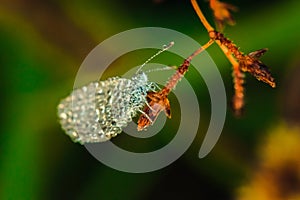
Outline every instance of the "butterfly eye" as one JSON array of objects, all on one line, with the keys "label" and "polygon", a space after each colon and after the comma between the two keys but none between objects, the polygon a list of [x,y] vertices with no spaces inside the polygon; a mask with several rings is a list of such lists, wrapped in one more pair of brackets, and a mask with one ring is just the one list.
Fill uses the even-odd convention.
[{"label": "butterfly eye", "polygon": [[154,84],[151,84],[150,86],[150,90],[155,91],[156,87]]}]

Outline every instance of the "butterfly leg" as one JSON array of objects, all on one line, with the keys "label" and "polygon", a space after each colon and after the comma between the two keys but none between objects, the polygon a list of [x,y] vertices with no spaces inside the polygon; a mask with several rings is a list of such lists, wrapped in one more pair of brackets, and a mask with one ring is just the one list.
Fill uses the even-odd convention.
[{"label": "butterfly leg", "polygon": [[[153,123],[152,119],[143,111],[139,109],[138,111],[141,113],[142,113],[143,117],[144,116],[149,120],[151,124]],[[150,105],[149,108],[151,108]]]}]

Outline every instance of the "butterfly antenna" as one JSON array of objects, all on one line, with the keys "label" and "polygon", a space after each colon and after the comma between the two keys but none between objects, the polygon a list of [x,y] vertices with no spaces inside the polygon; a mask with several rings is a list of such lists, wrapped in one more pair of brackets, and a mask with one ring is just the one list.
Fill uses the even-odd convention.
[{"label": "butterfly antenna", "polygon": [[176,70],[178,68],[175,66],[165,66],[167,67],[159,68],[152,69],[145,71],[146,75],[148,73],[159,71],[173,70],[172,69]]},{"label": "butterfly antenna", "polygon": [[173,41],[171,42],[167,45],[164,45],[162,49],[157,52],[157,53],[152,56],[142,64],[136,72],[136,74],[148,63],[154,58],[160,54],[161,53],[167,50],[174,45],[174,42]]}]

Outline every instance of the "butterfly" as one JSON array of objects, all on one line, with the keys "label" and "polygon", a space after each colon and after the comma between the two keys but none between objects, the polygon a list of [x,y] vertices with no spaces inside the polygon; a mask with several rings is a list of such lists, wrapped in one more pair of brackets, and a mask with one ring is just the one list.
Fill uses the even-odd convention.
[{"label": "butterfly", "polygon": [[146,98],[148,92],[154,92],[158,87],[154,82],[150,82],[146,74],[142,69],[146,64],[159,54],[173,46],[175,42],[172,42],[168,45],[166,45],[159,51],[145,62],[130,79],[118,77],[112,77],[105,80],[92,82],[80,88],[74,89],[69,96],[61,100],[57,107],[58,111],[58,117],[62,128],[71,139],[75,142],[79,142],[80,144],[102,142],[109,140],[122,132],[122,128],[126,127],[129,122],[139,113],[143,113],[147,117],[148,115],[142,111],[145,105],[149,105]]}]

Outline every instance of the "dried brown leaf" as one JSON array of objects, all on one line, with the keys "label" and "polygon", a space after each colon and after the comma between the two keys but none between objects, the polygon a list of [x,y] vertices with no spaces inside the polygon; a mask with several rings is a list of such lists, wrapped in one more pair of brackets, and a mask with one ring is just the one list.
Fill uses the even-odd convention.
[{"label": "dried brown leaf", "polygon": [[232,26],[233,25],[235,25],[235,21],[233,17],[232,16],[231,11],[237,12],[236,11],[239,9],[233,5],[226,3],[221,2],[218,0],[210,0],[210,8],[213,10],[214,16],[218,30],[221,31],[223,30],[226,23]]}]

